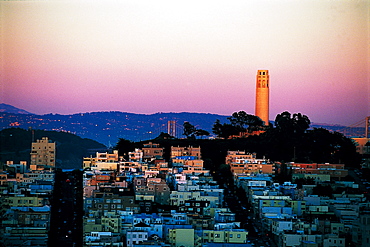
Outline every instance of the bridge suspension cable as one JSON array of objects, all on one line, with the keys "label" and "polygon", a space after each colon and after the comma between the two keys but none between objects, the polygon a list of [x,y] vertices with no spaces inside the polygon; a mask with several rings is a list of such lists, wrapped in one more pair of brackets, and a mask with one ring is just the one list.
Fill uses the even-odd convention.
[{"label": "bridge suspension cable", "polygon": [[[364,136],[365,138],[369,138],[369,127],[370,117],[366,117],[366,118],[360,120],[355,123],[352,124],[343,128],[338,131],[348,137],[356,137],[354,136],[360,137]],[[363,130],[364,128],[365,130],[365,131]]]}]

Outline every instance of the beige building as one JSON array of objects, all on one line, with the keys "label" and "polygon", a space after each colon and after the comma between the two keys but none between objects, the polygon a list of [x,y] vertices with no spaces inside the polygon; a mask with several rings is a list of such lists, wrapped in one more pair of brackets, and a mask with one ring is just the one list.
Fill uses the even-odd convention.
[{"label": "beige building", "polygon": [[173,147],[172,145],[171,150],[171,159],[176,157],[185,156],[194,156],[198,158],[199,159],[201,159],[201,152],[200,147],[191,147],[193,146],[185,147]]},{"label": "beige building", "polygon": [[155,144],[155,143],[150,142],[148,143],[143,145],[143,149],[142,147],[143,153],[144,155],[143,156],[144,160],[153,159],[151,158],[158,159],[162,159],[163,157],[163,148],[160,147],[159,144]]},{"label": "beige building", "polygon": [[56,146],[55,142],[53,142],[46,137],[42,137],[42,139],[32,143],[31,150],[31,154],[30,152],[31,158],[30,169],[33,170],[43,170],[43,168],[48,167],[55,167],[55,154]]},{"label": "beige building", "polygon": [[230,165],[231,163],[235,163],[238,161],[236,160],[245,159],[250,159],[248,160],[256,159],[256,153],[246,153],[245,151],[241,151],[237,150],[239,151],[228,151],[227,154],[225,162],[227,163],[224,163]]},{"label": "beige building", "polygon": [[231,172],[234,174],[250,174],[254,173],[273,174],[274,172],[274,164],[269,161],[270,160],[264,159],[257,159],[255,153],[251,154],[244,151],[228,151],[225,161],[230,167]]},{"label": "beige building", "polygon": [[88,168],[94,170],[100,170],[104,169],[109,170],[116,170],[119,162],[120,158],[118,155],[118,150],[113,150],[113,153],[110,153],[106,152],[102,153],[96,152],[96,156],[94,157],[87,157],[83,158],[83,169],[87,169]]}]

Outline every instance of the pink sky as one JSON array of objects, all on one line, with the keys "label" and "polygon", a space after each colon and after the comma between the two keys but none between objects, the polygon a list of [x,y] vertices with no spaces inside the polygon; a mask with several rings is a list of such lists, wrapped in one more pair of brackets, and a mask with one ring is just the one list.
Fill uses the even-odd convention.
[{"label": "pink sky", "polygon": [[317,123],[353,124],[370,115],[369,106],[369,46],[370,0],[353,1],[309,0],[292,1],[288,0],[212,1],[79,1],[0,1],[1,15],[1,71],[0,103],[7,103],[37,114],[55,113],[68,114],[83,112],[116,110],[138,113],[175,112],[199,112],[229,115],[241,109],[254,115],[255,87],[255,78],[258,69],[268,69],[270,76],[270,119],[274,120],[276,115],[286,110],[292,113],[301,112]]}]

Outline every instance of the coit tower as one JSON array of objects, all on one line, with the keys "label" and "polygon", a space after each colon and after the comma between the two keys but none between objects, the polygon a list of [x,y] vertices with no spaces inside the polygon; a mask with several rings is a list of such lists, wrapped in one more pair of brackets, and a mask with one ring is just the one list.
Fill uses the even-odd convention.
[{"label": "coit tower", "polygon": [[256,80],[256,93],[255,112],[255,116],[257,116],[263,121],[265,126],[269,126],[269,77],[268,70],[258,70]]}]

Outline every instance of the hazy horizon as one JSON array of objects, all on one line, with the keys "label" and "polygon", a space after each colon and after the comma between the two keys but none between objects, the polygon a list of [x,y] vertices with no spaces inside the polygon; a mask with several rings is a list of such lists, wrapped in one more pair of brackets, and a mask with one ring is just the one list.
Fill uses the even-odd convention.
[{"label": "hazy horizon", "polygon": [[[173,113],[175,114],[188,113],[193,114],[191,113],[200,114],[209,114],[214,115],[227,116],[225,117],[231,116],[231,114],[227,115],[228,114],[221,114],[205,112],[192,112],[188,111],[178,112],[162,112],[144,113],[140,113],[124,111],[116,110],[118,111],[110,110],[93,111],[83,112],[67,113],[63,114],[54,112],[43,113],[39,114],[31,112],[26,109],[21,108],[11,105],[12,106],[22,110],[24,110],[32,114],[39,115],[47,115],[51,114],[60,115],[68,115],[83,114],[87,113],[104,112],[119,112],[133,114],[145,115],[164,114],[169,114]],[[322,125],[333,125],[348,126],[346,125],[335,123],[315,122],[314,122],[310,119],[311,120],[311,124]],[[275,115],[273,119],[272,117],[269,121],[275,121]],[[298,112],[289,112],[293,115],[295,113],[300,113]],[[253,113],[246,113],[254,115]],[[5,103],[0,103],[1,104],[7,104]]]},{"label": "hazy horizon", "polygon": [[0,1],[1,48],[0,101],[36,114],[71,114],[100,111],[117,111],[141,114],[152,114],[160,112],[189,112],[228,115],[241,110],[254,115],[255,83],[257,69],[268,69],[270,76],[270,120],[274,120],[276,115],[285,111],[307,115],[313,123],[352,125],[370,115],[369,68],[369,53],[370,1],[330,0],[274,1],[270,0],[232,1],[170,1],[166,0],[150,1],[78,1]]}]

